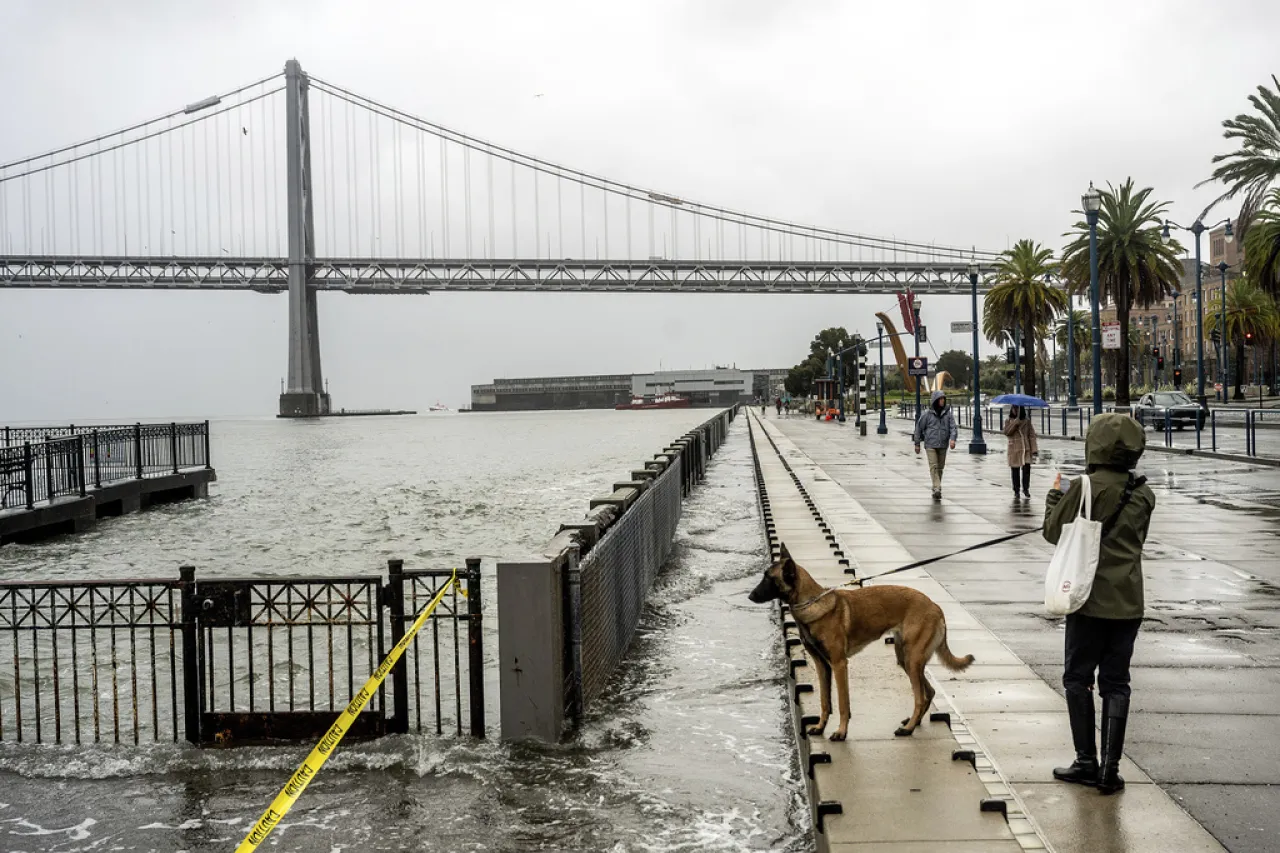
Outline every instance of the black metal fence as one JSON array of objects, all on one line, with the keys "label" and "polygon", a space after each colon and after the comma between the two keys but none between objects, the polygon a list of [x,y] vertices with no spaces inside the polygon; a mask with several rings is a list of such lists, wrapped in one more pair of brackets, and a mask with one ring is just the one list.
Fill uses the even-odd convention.
[{"label": "black metal fence", "polygon": [[184,469],[210,467],[209,424],[205,423],[136,424],[128,426],[3,428],[4,447],[0,447],[0,510],[15,507],[34,508],[37,504],[67,496],[86,496],[87,490],[127,480],[177,473]]},{"label": "black metal fence", "polygon": [[[451,570],[404,571],[401,561],[391,561],[386,585],[379,576],[325,578],[196,579],[194,569],[184,566],[178,578],[104,582],[0,583],[0,740],[63,743],[173,741],[225,745],[292,741],[320,736],[373,672],[416,614],[452,575]],[[349,737],[366,738],[417,730],[485,735],[480,561],[470,561],[460,576],[466,596],[461,607],[456,589],[445,597],[413,644],[353,727]]]},{"label": "black metal fence", "polygon": [[538,561],[499,565],[499,590],[503,733],[505,738],[559,739],[566,724],[577,724],[587,706],[600,696],[630,646],[652,583],[671,550],[684,496],[704,478],[709,459],[723,443],[738,409],[735,405],[682,436],[631,474],[629,480],[615,484],[613,493],[590,500],[590,513],[580,522],[564,524]]}]

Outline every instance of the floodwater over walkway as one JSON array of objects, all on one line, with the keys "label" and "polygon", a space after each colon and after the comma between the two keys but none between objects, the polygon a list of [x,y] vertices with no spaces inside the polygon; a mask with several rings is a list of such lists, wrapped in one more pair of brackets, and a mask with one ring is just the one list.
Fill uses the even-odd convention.
[{"label": "floodwater over walkway", "polygon": [[[446,738],[398,736],[340,749],[264,850],[808,850],[808,820],[787,727],[776,621],[742,594],[763,564],[764,552],[745,431],[735,427],[702,485],[687,502],[672,558],[659,578],[627,663],[574,740],[559,747],[520,746]],[[600,412],[327,421],[313,424],[264,421],[213,423],[221,480],[208,500],[104,522],[84,536],[0,549],[0,578],[125,576],[175,573],[178,563],[195,563],[201,572],[345,574],[379,570],[392,555],[423,566],[452,566],[471,554],[485,557],[485,611],[496,614],[491,573],[495,557],[516,558],[541,548],[560,521],[581,516],[589,499],[672,438],[705,419],[705,412]],[[234,846],[302,757],[306,748],[191,749],[185,746],[65,747],[0,745],[0,849],[8,851],[224,851]],[[496,619],[486,619],[486,654],[490,659],[489,720],[496,721]]]}]

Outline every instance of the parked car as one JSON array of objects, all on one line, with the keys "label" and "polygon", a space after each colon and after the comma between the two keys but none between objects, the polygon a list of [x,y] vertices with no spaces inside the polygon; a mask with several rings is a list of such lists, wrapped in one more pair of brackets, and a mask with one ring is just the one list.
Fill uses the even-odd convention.
[{"label": "parked car", "polygon": [[1203,429],[1207,413],[1188,395],[1179,391],[1158,391],[1143,396],[1133,410],[1134,417],[1143,425],[1156,429],[1163,429],[1166,421],[1166,415],[1174,428],[1181,430],[1188,426]]}]

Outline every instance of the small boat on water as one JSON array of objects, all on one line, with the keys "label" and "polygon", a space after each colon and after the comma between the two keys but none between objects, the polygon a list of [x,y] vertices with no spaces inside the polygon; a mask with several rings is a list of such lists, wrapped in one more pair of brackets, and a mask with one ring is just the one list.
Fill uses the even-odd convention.
[{"label": "small boat on water", "polygon": [[437,401],[435,404],[430,406],[428,410],[430,412],[447,412],[451,411],[449,407]]},{"label": "small boat on water", "polygon": [[673,409],[690,408],[692,399],[668,392],[649,398],[634,395],[628,403],[620,403],[615,406],[615,410]]}]

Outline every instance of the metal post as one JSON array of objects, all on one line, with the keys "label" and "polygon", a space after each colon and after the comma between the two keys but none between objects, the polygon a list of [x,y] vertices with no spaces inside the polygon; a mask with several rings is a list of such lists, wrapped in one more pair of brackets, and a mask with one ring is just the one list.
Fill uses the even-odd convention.
[{"label": "metal post", "polygon": [[576,546],[569,549],[565,554],[565,583],[567,591],[568,613],[565,628],[568,638],[571,670],[569,674],[571,687],[569,701],[565,711],[575,728],[581,721],[584,707],[583,684],[582,637],[581,574],[579,558],[579,550]]},{"label": "metal post", "polygon": [[136,479],[142,479],[144,471],[142,450],[141,431],[140,424],[136,423],[134,429],[134,445],[135,457]]},{"label": "metal post", "polygon": [[[1072,408],[1078,407],[1077,383],[1076,368],[1077,360],[1074,327],[1074,297],[1069,295],[1068,304],[1068,406]],[[1064,435],[1066,430],[1064,424]]]},{"label": "metal post", "polygon": [[[388,559],[388,583],[384,591],[384,598],[390,614],[390,643],[393,648],[404,638],[406,624],[403,564],[403,559]],[[393,714],[388,726],[389,734],[407,734],[409,730],[407,660],[403,655],[391,671]]]},{"label": "metal post", "polygon": [[[920,341],[919,337],[920,321],[920,314],[919,309],[914,303],[912,307],[913,317],[914,356],[918,359],[920,355]],[[914,377],[915,383],[915,418],[918,423],[921,413],[921,382],[925,377],[918,377]]]},{"label": "metal post", "polygon": [[1093,414],[1102,414],[1101,343],[1098,270],[1097,233],[1098,211],[1086,211],[1089,230],[1090,292],[1092,336],[1093,375]]},{"label": "metal post", "polygon": [[480,558],[467,558],[465,562],[467,573],[468,647],[469,651],[468,668],[470,683],[470,729],[472,737],[483,738],[485,733],[484,658],[483,652],[481,563]]},{"label": "metal post", "polygon": [[47,498],[51,500],[56,496],[56,490],[53,468],[51,447],[49,439],[46,435],[43,442],[43,452],[45,464]]},{"label": "metal post", "polygon": [[980,360],[978,324],[978,271],[970,269],[969,276],[971,287],[971,316],[973,327],[973,385],[972,390],[974,414],[972,437],[969,447],[969,453],[975,455],[986,455],[987,447],[984,439],[980,406]]},{"label": "metal post", "polygon": [[193,566],[181,566],[179,583],[182,609],[182,642],[185,739],[192,744],[201,744],[201,719],[203,708],[202,686],[199,669],[199,630],[197,620],[199,609],[197,590]]},{"label": "metal post", "polygon": [[877,430],[877,435],[884,435],[888,432],[886,420],[883,353],[884,335],[883,330],[878,323],[878,330],[879,334],[878,341],[879,355],[878,378],[878,391],[880,411],[879,418],[879,423]]},{"label": "metal post", "polygon": [[173,471],[174,475],[179,472],[177,432],[176,423],[170,423],[170,448]]},{"label": "metal post", "polygon": [[79,493],[80,497],[86,497],[87,492],[85,477],[84,454],[84,447],[83,434],[76,434],[76,472],[79,488]]},{"label": "metal post", "polygon": [[101,488],[100,442],[99,441],[99,433],[97,429],[92,430],[94,470],[95,484],[95,488]]},{"label": "metal post", "polygon": [[1225,261],[1221,261],[1218,266],[1221,277],[1221,298],[1219,318],[1219,326],[1221,334],[1221,354],[1219,358],[1219,372],[1222,389],[1221,399],[1224,404],[1229,401],[1230,372],[1227,327],[1227,296],[1226,273],[1229,266]]},{"label": "metal post", "polygon": [[843,363],[843,351],[836,357],[837,361],[836,365],[839,379],[838,386],[839,393],[838,408],[838,419],[840,423],[845,423],[845,403],[844,399],[845,393],[845,389]]},{"label": "metal post", "polygon": [[1201,408],[1207,407],[1207,399],[1205,391],[1203,308],[1203,286],[1202,277],[1200,237],[1204,229],[1203,224],[1198,218],[1190,228],[1194,236],[1195,245],[1196,301],[1197,394],[1197,401]]},{"label": "metal post", "polygon": [[27,440],[24,444],[24,470],[25,486],[26,508],[31,511],[34,507],[34,488],[33,463],[31,443]]},{"label": "metal post", "polygon": [[1022,366],[1023,356],[1019,329],[1015,327],[1014,331],[1015,371],[1015,393],[1022,393]]},{"label": "metal post", "polygon": [[205,468],[210,470],[211,466],[210,437],[210,423],[207,419],[204,423],[204,433],[203,438],[204,450]]}]

